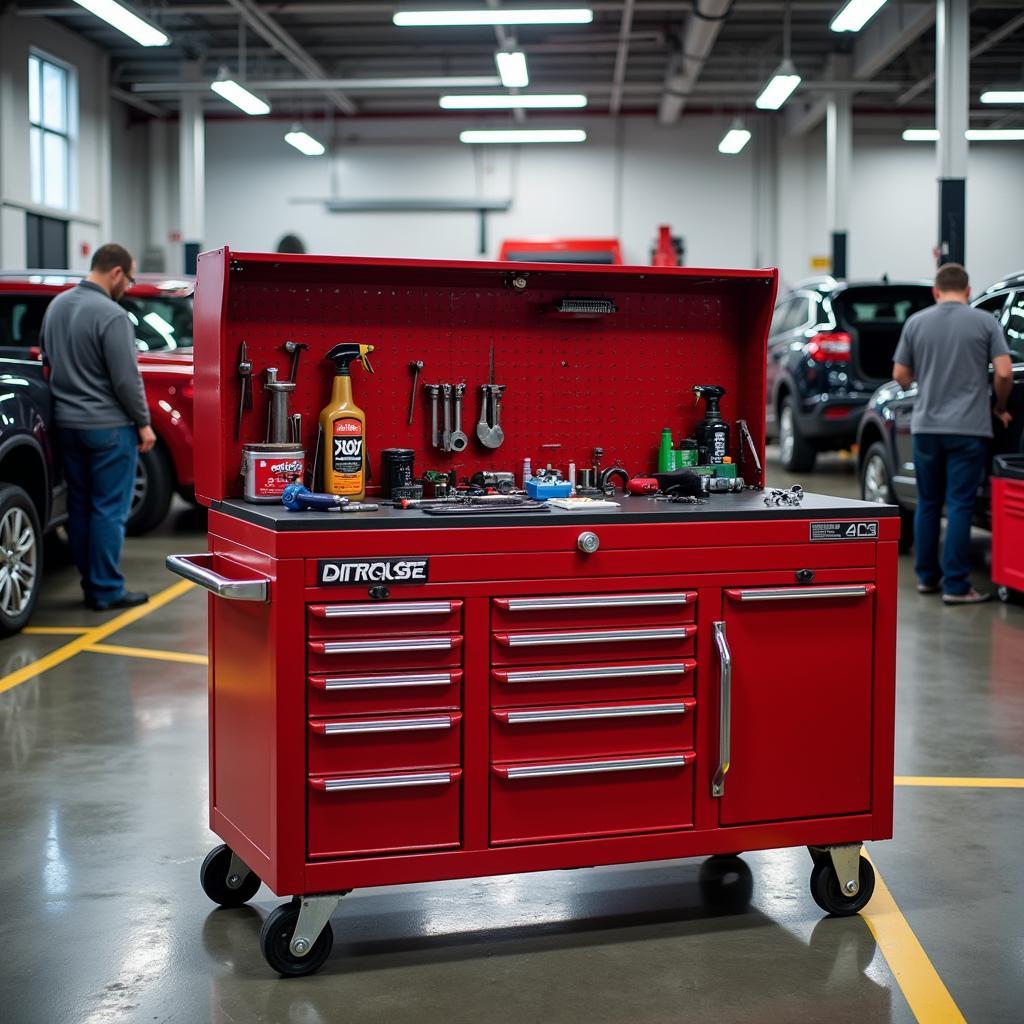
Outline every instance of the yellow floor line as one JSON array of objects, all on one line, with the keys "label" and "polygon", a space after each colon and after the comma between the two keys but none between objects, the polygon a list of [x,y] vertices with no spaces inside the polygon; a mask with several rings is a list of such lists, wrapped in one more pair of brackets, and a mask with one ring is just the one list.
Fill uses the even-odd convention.
[{"label": "yellow floor line", "polygon": [[50,627],[25,627],[21,632],[27,635],[55,636],[66,635],[81,635],[89,632],[91,627],[52,626]]},{"label": "yellow floor line", "polygon": [[940,777],[916,776],[895,776],[894,781],[896,786],[917,787],[966,788],[1024,788],[1024,778]]},{"label": "yellow floor line", "polygon": [[897,904],[875,865],[876,883],[871,901],[861,914],[868,925],[917,1021],[923,1024],[966,1024],[965,1019],[944,984]]},{"label": "yellow floor line", "polygon": [[95,653],[179,662],[200,665],[208,665],[208,656],[190,653],[115,645],[101,644],[92,644],[83,649],[90,653]]},{"label": "yellow floor line", "polygon": [[173,584],[153,597],[145,604],[132,608],[79,636],[56,650],[12,673],[0,678],[0,694],[65,662],[86,648],[100,642],[120,630],[157,610],[188,591],[195,585],[183,579]]}]

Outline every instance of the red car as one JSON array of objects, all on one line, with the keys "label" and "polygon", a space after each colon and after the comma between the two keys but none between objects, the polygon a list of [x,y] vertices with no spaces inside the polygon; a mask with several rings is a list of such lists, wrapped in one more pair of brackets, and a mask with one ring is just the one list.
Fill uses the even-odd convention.
[{"label": "red car", "polygon": [[[193,500],[193,401],[192,306],[193,279],[140,273],[135,284],[121,301],[135,327],[141,369],[153,427],[158,439],[156,446],[140,458],[127,532],[140,535],[163,521],[175,491],[188,501]],[[0,355],[24,358],[28,352],[38,359],[39,332],[45,308],[54,295],[77,284],[84,275],[61,271],[1,271],[0,276]]]}]

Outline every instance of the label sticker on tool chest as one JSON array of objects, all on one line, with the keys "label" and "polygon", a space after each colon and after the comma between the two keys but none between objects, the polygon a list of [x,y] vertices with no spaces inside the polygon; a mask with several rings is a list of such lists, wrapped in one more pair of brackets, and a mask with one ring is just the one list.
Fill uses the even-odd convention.
[{"label": "label sticker on tool chest", "polygon": [[326,586],[377,583],[412,584],[427,583],[429,576],[429,558],[343,559],[318,559],[317,585]]},{"label": "label sticker on tool chest", "polygon": [[877,540],[879,535],[879,522],[875,520],[866,521],[823,521],[810,523],[810,542],[838,541]]}]

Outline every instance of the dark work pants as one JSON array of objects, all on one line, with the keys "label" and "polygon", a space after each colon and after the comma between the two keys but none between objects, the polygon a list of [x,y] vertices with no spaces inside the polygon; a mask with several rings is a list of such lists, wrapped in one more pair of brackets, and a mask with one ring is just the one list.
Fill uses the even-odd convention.
[{"label": "dark work pants", "polygon": [[[969,563],[970,532],[978,489],[982,481],[988,452],[988,441],[981,437],[949,434],[914,434],[913,444],[918,500],[915,516],[915,570],[921,583],[933,585],[943,578],[943,592],[953,595],[964,595],[970,590]],[[940,519],[944,503],[946,508],[947,528],[940,567],[939,554]]]},{"label": "dark work pants", "polygon": [[136,429],[132,425],[113,428],[97,429],[58,428],[68,491],[68,530],[73,557],[82,579],[82,587],[87,600],[106,603],[118,600],[126,591],[119,565],[135,479],[138,438]]}]

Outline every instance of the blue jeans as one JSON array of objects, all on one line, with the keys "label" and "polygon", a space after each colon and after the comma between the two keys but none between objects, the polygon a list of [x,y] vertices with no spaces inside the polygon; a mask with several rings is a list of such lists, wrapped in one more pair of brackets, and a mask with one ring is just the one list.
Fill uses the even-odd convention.
[{"label": "blue jeans", "polygon": [[68,530],[73,557],[82,579],[82,587],[87,600],[105,603],[118,601],[125,592],[124,578],[119,568],[127,518],[130,508],[136,470],[138,435],[134,426],[100,429],[57,428],[68,490]]},{"label": "blue jeans", "polygon": [[[942,578],[944,593],[961,596],[970,590],[969,565],[970,532],[978,489],[982,481],[989,445],[986,439],[974,436],[931,434],[915,434],[912,439],[918,498],[915,519],[915,570],[921,583],[934,586]],[[947,527],[940,568],[939,555],[940,519],[944,503],[946,507]]]}]

